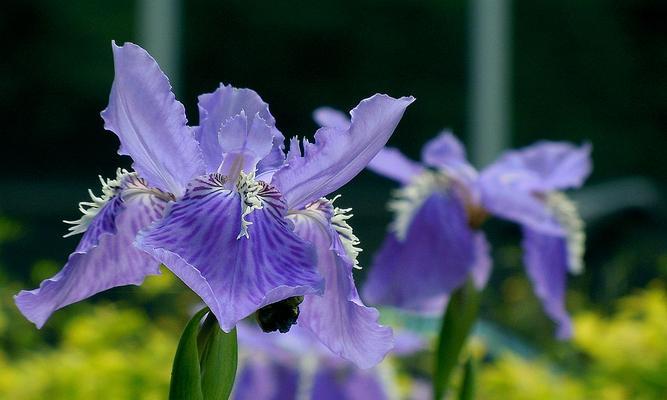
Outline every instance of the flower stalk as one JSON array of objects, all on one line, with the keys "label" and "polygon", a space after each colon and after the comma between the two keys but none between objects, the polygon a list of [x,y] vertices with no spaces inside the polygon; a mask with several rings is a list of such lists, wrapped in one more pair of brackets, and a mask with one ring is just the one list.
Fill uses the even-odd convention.
[{"label": "flower stalk", "polygon": [[452,372],[458,364],[461,352],[477,317],[481,294],[469,280],[465,285],[453,292],[445,310],[437,342],[434,364],[433,389],[433,400],[441,400],[446,392],[448,387]]},{"label": "flower stalk", "polygon": [[208,308],[204,308],[194,315],[186,327],[179,342],[174,361],[170,387],[169,400],[227,400],[232,392],[237,368],[238,352],[236,328],[227,334],[221,329],[215,317]]}]

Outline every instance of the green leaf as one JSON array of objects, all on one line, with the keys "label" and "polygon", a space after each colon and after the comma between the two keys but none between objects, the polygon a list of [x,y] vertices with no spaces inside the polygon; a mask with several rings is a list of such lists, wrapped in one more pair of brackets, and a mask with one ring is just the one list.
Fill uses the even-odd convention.
[{"label": "green leaf", "polygon": [[459,400],[470,400],[474,399],[475,387],[475,368],[473,356],[470,356],[467,360],[464,366],[464,374],[460,389],[459,390]]},{"label": "green leaf", "polygon": [[[221,330],[213,314],[209,312],[207,307],[195,314],[186,327],[180,339],[173,365],[169,400],[227,400],[233,387],[237,365],[237,342],[235,329],[228,334]],[[205,321],[201,323],[202,318],[207,314]]]},{"label": "green leaf", "polygon": [[435,360],[433,383],[433,400],[441,400],[447,389],[452,372],[458,364],[460,354],[476,318],[479,306],[480,294],[474,287],[471,281],[453,293],[447,306],[438,338]]}]

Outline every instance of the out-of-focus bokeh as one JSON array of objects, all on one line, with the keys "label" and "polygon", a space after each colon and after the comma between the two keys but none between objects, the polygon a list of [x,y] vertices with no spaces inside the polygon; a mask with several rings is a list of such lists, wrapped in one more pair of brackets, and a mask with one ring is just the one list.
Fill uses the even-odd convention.
[{"label": "out-of-focus bokeh", "polygon": [[[105,132],[99,113],[106,105],[113,75],[110,40],[135,42],[150,50],[168,73],[193,125],[197,120],[196,95],[214,90],[220,81],[256,90],[269,104],[283,134],[311,137],[316,127],[310,116],[313,109],[326,104],[346,111],[375,92],[417,97],[389,143],[418,159],[421,145],[444,128],[450,128],[465,142],[474,160],[485,161],[505,147],[523,146],[542,139],[593,143],[594,170],[588,186],[576,196],[587,224],[586,272],[569,280],[568,307],[576,317],[575,339],[558,343],[522,270],[517,230],[508,224],[495,222],[485,226],[495,244],[495,268],[484,298],[481,321],[476,328],[480,398],[574,398],[646,399],[667,397],[667,208],[664,200],[667,178],[664,156],[667,142],[667,3],[659,0],[435,1],[358,0],[277,2],[156,0],[92,1],[7,0],[0,15],[0,32],[4,40],[0,68],[0,113],[4,138],[0,150],[0,399],[165,398],[177,337],[198,300],[170,275],[148,279],[146,286],[118,288],[58,312],[40,332],[18,314],[11,296],[58,272],[78,238],[61,239],[66,229],[61,219],[78,219],[77,202],[87,199],[86,188],[98,189],[97,175],[112,176],[118,166],[129,167],[128,159],[115,154],[119,143],[113,133]],[[359,260],[365,267],[380,243],[391,215],[383,209],[393,186],[384,179],[365,171],[343,190],[340,205],[355,208],[354,227],[365,248]],[[429,360],[419,353],[396,363],[399,384],[410,377],[424,377]],[[432,335],[434,321],[408,320],[408,326]],[[363,285],[364,269],[355,275],[359,286]]]}]

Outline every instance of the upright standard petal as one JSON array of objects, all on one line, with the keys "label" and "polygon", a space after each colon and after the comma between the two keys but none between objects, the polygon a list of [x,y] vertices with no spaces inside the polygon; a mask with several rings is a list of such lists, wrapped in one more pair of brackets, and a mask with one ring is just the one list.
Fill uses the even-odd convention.
[{"label": "upright standard petal", "polygon": [[450,193],[436,192],[427,199],[416,213],[409,226],[404,240],[400,240],[395,233],[389,233],[384,243],[373,261],[364,289],[364,297],[373,304],[383,304],[420,312],[442,311],[442,309],[433,310],[431,307],[443,305],[441,299],[463,284],[469,276],[479,259],[477,239],[474,232],[469,226],[465,209],[457,197]]},{"label": "upright standard petal", "polygon": [[557,338],[566,339],[572,335],[571,321],[565,307],[565,296],[567,273],[567,262],[568,258],[565,238],[543,234],[528,227],[523,227],[524,238],[522,243],[524,254],[524,263],[529,277],[532,282],[536,295],[541,301],[547,315],[557,323]]},{"label": "upright standard petal", "polygon": [[442,132],[437,136],[426,143],[423,148],[422,153],[422,159],[424,163],[433,167],[441,168],[461,163],[467,163],[465,150],[461,142],[449,131],[447,130]]},{"label": "upright standard petal", "polygon": [[418,163],[409,159],[401,153],[397,148],[385,147],[379,151],[375,157],[368,164],[367,168],[376,173],[397,181],[402,184],[407,184],[416,176],[424,171],[424,167]]},{"label": "upright standard petal", "polygon": [[191,179],[204,173],[204,166],[199,147],[192,130],[188,127],[183,105],[176,100],[168,80],[155,61],[146,51],[136,45],[128,43],[120,47],[113,43],[115,74],[108,106],[102,113],[106,129],[115,132],[121,143],[119,154],[128,155],[134,160],[133,167],[150,185],[180,196],[187,184]]},{"label": "upright standard petal", "polygon": [[347,115],[340,111],[329,107],[320,107],[313,112],[313,118],[318,125],[322,127],[330,127],[342,130],[348,130],[350,123],[350,119]]},{"label": "upright standard petal", "polygon": [[228,85],[221,84],[214,92],[199,96],[200,125],[196,131],[196,137],[202,147],[202,151],[207,167],[207,172],[214,172],[222,162],[222,151],[218,139],[218,135],[222,126],[230,119],[238,115],[243,111],[252,119],[257,113],[272,129],[273,135],[277,137],[282,146],[283,137],[275,128],[276,121],[270,112],[268,106],[255,91],[248,89],[238,89]]},{"label": "upright standard petal", "polygon": [[285,139],[281,132],[274,128],[272,129],[273,137],[272,148],[268,155],[261,159],[257,165],[256,174],[257,179],[267,182],[271,182],[273,174],[282,167],[285,163],[286,156],[284,150],[284,143]]},{"label": "upright standard petal", "polygon": [[[257,187],[241,192],[227,189],[225,178],[218,173],[194,179],[183,198],[172,205],[163,219],[138,235],[137,243],[139,247],[150,253],[164,264],[201,297],[215,315],[224,331],[230,332],[238,321],[250,315],[263,306],[291,297],[318,292],[321,288],[321,279],[315,268],[314,255],[310,246],[293,232],[285,218],[285,206],[276,190],[263,182],[256,182]],[[241,234],[247,228],[247,237]]]},{"label": "upright standard petal", "polygon": [[392,329],[378,324],[379,313],[375,309],[364,306],[357,293],[352,273],[354,263],[335,228],[330,224],[334,212],[329,201],[321,200],[312,204],[303,211],[291,215],[295,224],[295,231],[299,236],[313,244],[316,248],[319,271],[325,279],[325,288],[323,296],[306,296],[302,304],[298,324],[312,331],[324,345],[334,353],[353,362],[361,368],[369,368],[380,362],[393,346]]},{"label": "upright standard petal", "polygon": [[[21,291],[15,298],[16,303],[21,312],[40,329],[54,311],[103,291],[114,287],[132,284],[139,285],[149,274],[159,274],[159,263],[150,256],[132,245],[137,232],[162,216],[166,203],[165,194],[148,188],[143,181],[132,175],[125,178],[119,193],[109,200],[97,215],[95,221],[88,227],[77,248],[61,271],[53,277],[42,282],[39,288],[31,291]],[[105,225],[107,229],[96,229]]]},{"label": "upright standard petal", "polygon": [[578,147],[572,144],[564,142],[554,142],[542,141],[523,149],[506,152],[498,161],[489,166],[487,174],[494,175],[501,175],[506,181],[511,181],[514,186],[520,186],[527,190],[538,192],[544,192],[581,186],[592,170],[590,155],[592,146],[588,143]]},{"label": "upright standard petal", "polygon": [[304,140],[304,156],[291,158],[287,165],[274,174],[272,182],[283,194],[290,209],[298,209],[336,190],[348,182],[362,170],[386,143],[396,127],[408,105],[414,101],[413,97],[392,98],[386,95],[376,95],[363,101],[351,112],[351,123],[348,129],[343,130],[329,127],[320,128],[316,133],[314,145]]},{"label": "upright standard petal", "polygon": [[248,174],[254,173],[257,163],[271,152],[273,137],[270,126],[257,114],[248,118],[243,110],[241,113],[227,121],[221,128],[219,132],[219,139],[220,147],[224,156],[218,171],[229,178],[234,180],[242,171]]}]

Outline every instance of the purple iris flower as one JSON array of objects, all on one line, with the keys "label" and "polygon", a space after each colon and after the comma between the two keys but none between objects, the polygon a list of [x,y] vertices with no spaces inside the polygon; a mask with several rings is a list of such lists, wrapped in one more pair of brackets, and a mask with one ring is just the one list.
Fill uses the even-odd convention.
[{"label": "purple iris flower", "polygon": [[83,216],[72,225],[70,234],[84,233],[80,242],[61,271],[34,290],[21,292],[15,297],[18,308],[40,328],[54,311],[117,285],[140,284],[148,274],[159,274],[159,264],[165,265],[203,299],[218,320],[222,329],[229,333],[241,319],[264,309],[270,329],[288,330],[295,321],[315,334],[332,351],[365,367],[378,363],[392,345],[392,330],[377,323],[378,311],[364,306],[356,292],[352,272],[359,243],[347,222],[349,210],[338,209],[326,197],[356,176],[386,143],[413,97],[394,98],[377,94],[363,101],[351,111],[352,123],[345,129],[323,128],[315,133],[315,143],[292,139],[289,154],[283,151],[284,136],[278,131],[267,104],[252,90],[221,85],[215,92],[199,96],[200,125],[188,127],[183,105],[176,100],[168,80],[153,58],[139,46],[128,43],[120,47],[113,43],[115,74],[108,107],[101,113],[106,127],[120,138],[119,154],[132,157],[134,172],[119,170],[115,179],[103,181],[102,195],[80,205]]},{"label": "purple iris flower", "polygon": [[[490,214],[520,224],[523,234],[524,263],[535,291],[548,315],[558,324],[557,337],[564,338],[571,336],[571,323],[565,308],[565,291],[567,271],[578,273],[583,269],[584,228],[575,206],[562,191],[566,189],[580,187],[591,170],[590,145],[577,146],[558,142],[540,142],[521,150],[508,152],[479,173],[468,162],[462,145],[450,132],[444,132],[424,145],[421,163],[409,160],[396,149],[384,148],[369,164],[370,169],[401,184],[389,206],[396,216],[383,245],[375,257],[364,290],[364,298],[373,303],[390,305],[421,312],[441,312],[448,295],[471,277],[479,289],[486,284],[491,265],[489,246],[480,226]],[[344,115],[334,110],[324,108],[315,111],[315,119],[323,126],[345,126],[350,123]]]},{"label": "purple iris flower", "polygon": [[[308,331],[296,325],[290,335],[264,334],[255,327],[244,324],[239,324],[240,367],[231,399],[240,400],[265,399],[274,400],[318,399],[345,400],[379,400],[399,398],[395,372],[390,363],[385,362],[371,369],[362,370],[327,351]],[[396,346],[392,352],[396,355],[408,355],[423,349],[425,341],[416,335],[403,332],[396,335]],[[425,399],[431,396],[418,385],[413,386],[409,399]]]}]

